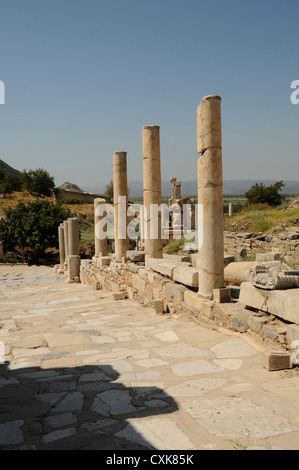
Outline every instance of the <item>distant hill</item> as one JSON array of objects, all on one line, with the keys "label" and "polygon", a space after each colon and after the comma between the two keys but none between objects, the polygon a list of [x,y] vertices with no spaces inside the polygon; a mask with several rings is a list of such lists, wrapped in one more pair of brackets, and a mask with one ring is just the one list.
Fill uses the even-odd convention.
[{"label": "distant hill", "polygon": [[63,183],[60,187],[59,185],[59,189],[71,190],[72,191],[83,192],[83,190],[78,186],[74,184],[67,182]]},{"label": "distant hill", "polygon": [[12,176],[20,178],[22,173],[19,171],[13,168],[6,163],[2,160],[0,158],[0,172],[3,172],[5,176]]}]

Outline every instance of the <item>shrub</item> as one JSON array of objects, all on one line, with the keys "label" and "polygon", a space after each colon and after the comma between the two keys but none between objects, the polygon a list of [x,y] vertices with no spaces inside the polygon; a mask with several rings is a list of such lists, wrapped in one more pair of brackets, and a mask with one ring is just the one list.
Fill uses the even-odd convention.
[{"label": "shrub", "polygon": [[245,194],[248,204],[255,204],[266,203],[272,206],[278,206],[284,201],[285,197],[284,195],[280,194],[281,189],[284,185],[283,181],[279,181],[270,186],[266,186],[262,183],[255,183]]},{"label": "shrub", "polygon": [[35,170],[31,170],[27,172],[24,170],[22,174],[22,180],[23,188],[31,194],[39,197],[44,196],[51,196],[53,193],[55,185],[54,178],[50,176],[48,172],[40,168]]},{"label": "shrub", "polygon": [[11,208],[5,209],[5,217],[0,220],[0,239],[4,246],[5,250],[12,250],[23,251],[28,262],[36,262],[45,254],[45,250],[49,248],[58,248],[58,225],[68,218],[72,216],[70,210],[63,208],[61,204],[47,201],[42,201],[38,200],[28,204],[20,203],[13,209]]}]

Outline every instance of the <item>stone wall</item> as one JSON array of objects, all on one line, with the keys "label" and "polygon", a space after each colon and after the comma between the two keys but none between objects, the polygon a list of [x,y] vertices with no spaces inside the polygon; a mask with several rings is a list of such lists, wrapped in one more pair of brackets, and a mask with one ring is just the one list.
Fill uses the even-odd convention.
[{"label": "stone wall", "polygon": [[236,299],[226,303],[220,303],[214,300],[208,300],[198,296],[197,288],[173,280],[175,269],[190,271],[182,281],[190,282],[194,272],[194,268],[179,260],[173,261],[167,259],[150,261],[158,263],[146,267],[144,263],[125,262],[116,264],[107,257],[90,260],[81,260],[80,275],[81,282],[92,286],[96,289],[104,289],[114,292],[116,300],[128,298],[136,300],[145,306],[154,304],[157,313],[181,315],[189,315],[206,325],[214,328],[215,326],[227,328],[242,333],[247,332],[258,337],[273,347],[278,344],[288,349],[291,341],[299,338],[299,324],[286,322],[272,314],[258,309],[250,310]]},{"label": "stone wall", "polygon": [[246,249],[247,255],[251,255],[260,252],[276,252],[289,263],[298,264],[299,260],[299,229],[295,229],[291,231],[279,233],[279,231],[275,231],[270,234],[258,233],[244,233],[224,232],[224,249],[227,254],[234,254],[241,251],[242,249]]}]

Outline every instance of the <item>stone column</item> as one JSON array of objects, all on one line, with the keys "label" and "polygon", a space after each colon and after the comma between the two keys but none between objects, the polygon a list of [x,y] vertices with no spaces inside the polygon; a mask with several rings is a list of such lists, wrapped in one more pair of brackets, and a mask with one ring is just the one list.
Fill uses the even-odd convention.
[{"label": "stone column", "polygon": [[229,217],[233,216],[233,204],[231,203],[229,203]]},{"label": "stone column", "polygon": [[223,192],[222,169],[222,146],[221,123],[221,100],[220,96],[210,95],[204,98],[200,103],[197,110],[197,151],[201,155],[198,161],[198,205],[202,204],[203,212],[203,218],[202,223],[197,225],[202,228],[202,245],[199,249],[198,257],[199,273],[199,289],[198,294],[206,298],[212,298],[213,294],[213,289],[224,287],[224,251],[223,228]]},{"label": "stone column", "polygon": [[[161,215],[160,211],[157,218],[151,214],[151,205],[155,204],[160,206],[162,201],[161,196],[161,178],[160,155],[160,145],[159,126],[143,126],[142,132],[143,142],[143,189],[144,205],[146,213],[146,222],[145,227],[146,231],[145,244],[145,258],[163,258],[162,250],[163,246],[161,235]],[[154,236],[152,232],[156,232]],[[156,228],[153,226],[157,224]]]},{"label": "stone column", "polygon": [[73,255],[78,256],[79,254],[79,222],[78,218],[69,218],[68,221],[68,256]]},{"label": "stone column", "polygon": [[129,241],[127,233],[127,213],[128,201],[127,178],[127,152],[114,152],[113,157],[113,181],[114,213],[115,235],[115,259],[117,262],[121,262],[123,257],[126,257],[126,253],[129,248]]},{"label": "stone column", "polygon": [[100,205],[104,203],[106,203],[105,199],[99,198],[95,198],[94,201],[94,215],[95,237],[95,256],[97,257],[102,256],[106,256],[107,252],[107,236],[103,239],[97,237],[97,225],[104,217],[104,215],[99,215],[97,210]]},{"label": "stone column", "polygon": [[64,223],[61,223],[58,228],[59,249],[60,261],[60,270],[64,270],[65,256],[65,249],[64,230]]},{"label": "stone column", "polygon": [[68,221],[65,221],[63,222],[64,226],[64,234],[65,250],[65,259],[67,262],[69,253],[68,244]]}]

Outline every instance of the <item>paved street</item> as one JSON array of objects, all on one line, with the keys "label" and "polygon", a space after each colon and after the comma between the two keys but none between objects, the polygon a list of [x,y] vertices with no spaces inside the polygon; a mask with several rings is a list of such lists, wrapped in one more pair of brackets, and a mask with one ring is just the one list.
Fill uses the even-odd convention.
[{"label": "paved street", "polygon": [[256,449],[297,449],[299,440],[299,375],[297,369],[271,372],[262,367],[260,346],[244,335],[205,327],[186,316],[157,315],[153,308],[130,300],[114,301],[112,293],[80,284],[70,284],[51,267],[6,266],[0,265],[0,341],[4,343],[6,364],[0,366],[0,449],[90,449],[113,450],[128,449],[189,450]]}]

